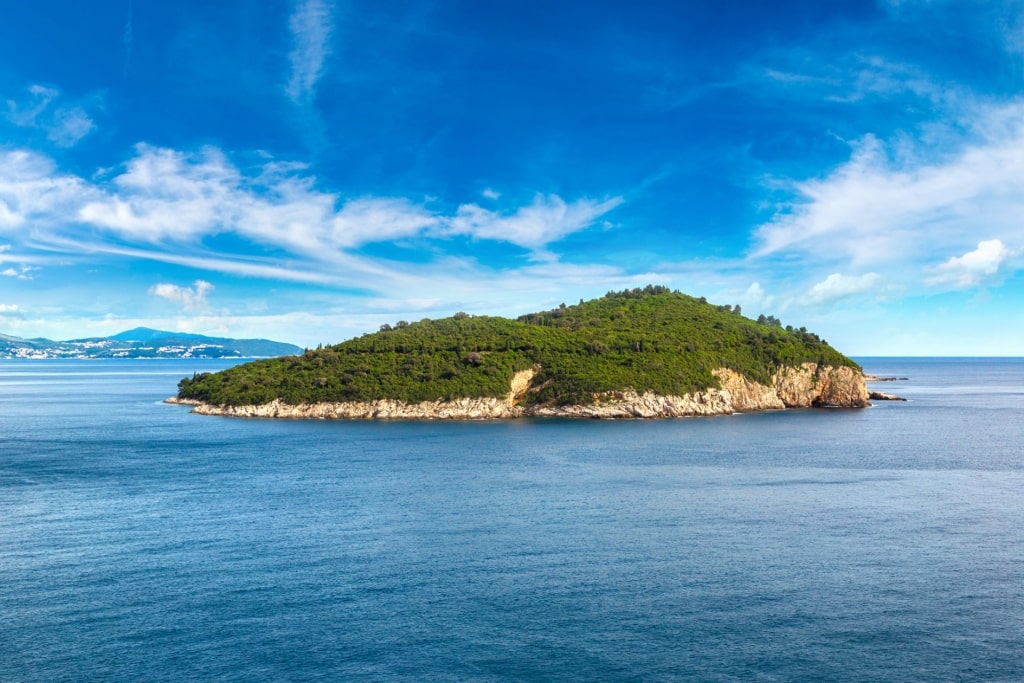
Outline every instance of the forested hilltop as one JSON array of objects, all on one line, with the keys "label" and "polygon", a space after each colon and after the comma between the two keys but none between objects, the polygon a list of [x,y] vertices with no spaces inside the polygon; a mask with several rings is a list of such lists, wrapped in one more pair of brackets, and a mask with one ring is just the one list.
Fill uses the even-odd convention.
[{"label": "forested hilltop", "polygon": [[213,374],[203,373],[180,381],[178,399],[220,406],[262,405],[276,400],[290,405],[395,400],[411,404],[427,401],[508,397],[515,374],[530,369],[529,388],[515,397],[517,405],[587,405],[603,393],[626,390],[673,397],[721,386],[715,370],[730,369],[757,383],[771,385],[778,368],[805,365],[860,368],[806,329],[783,328],[775,318],[762,316],[757,322],[742,316],[739,307],[718,306],[661,286],[610,293],[602,298],[510,319],[459,313],[449,318],[381,326],[381,331],[299,355],[256,361]]}]

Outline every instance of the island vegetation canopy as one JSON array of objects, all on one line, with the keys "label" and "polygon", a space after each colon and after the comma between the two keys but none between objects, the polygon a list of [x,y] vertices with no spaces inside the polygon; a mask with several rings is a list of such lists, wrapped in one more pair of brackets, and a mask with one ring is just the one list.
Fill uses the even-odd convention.
[{"label": "island vegetation canopy", "polygon": [[712,371],[719,368],[732,369],[759,383],[770,384],[778,367],[811,364],[859,367],[814,334],[802,328],[783,327],[775,317],[762,316],[756,321],[742,316],[740,306],[715,305],[661,286],[610,292],[602,298],[510,319],[457,313],[450,318],[383,325],[380,330],[339,344],[306,351],[300,355],[256,361],[216,373],[202,373],[180,381],[178,398],[216,405],[260,405],[277,399],[292,405],[323,402],[362,402],[392,398],[411,403],[446,399],[508,396],[513,374],[530,368],[536,371],[530,390],[521,399],[524,404],[590,404],[600,393],[628,389],[678,396],[720,386]]}]

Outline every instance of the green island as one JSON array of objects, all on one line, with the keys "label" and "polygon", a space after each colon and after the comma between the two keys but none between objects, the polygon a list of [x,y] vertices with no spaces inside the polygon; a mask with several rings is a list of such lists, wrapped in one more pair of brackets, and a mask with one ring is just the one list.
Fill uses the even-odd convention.
[{"label": "green island", "polygon": [[[737,394],[737,379],[745,386],[773,390],[774,402],[733,405],[697,413],[813,405],[867,405],[861,368],[808,330],[785,327],[771,315],[752,320],[742,316],[740,306],[718,306],[661,286],[609,292],[605,297],[511,319],[458,313],[450,318],[384,325],[376,332],[298,355],[255,361],[215,373],[203,373],[181,380],[176,402],[206,406],[208,412],[251,416],[406,417],[411,415],[391,409],[371,410],[365,406],[383,402],[402,405],[447,406],[468,399],[492,399],[503,406],[497,418],[536,414],[569,414],[566,409],[628,401],[633,397],[700,397]],[[778,391],[793,371],[805,374],[811,388],[822,386],[824,373],[846,372],[844,377],[860,385],[790,400]],[[312,413],[289,413],[280,406],[359,405],[359,410]],[[240,412],[230,407],[276,405],[271,412]],[[444,417],[479,417],[470,410],[438,413]],[[649,416],[636,410],[612,411],[607,416]],[[688,414],[684,409],[661,410],[664,415]],[[412,416],[431,417],[429,406]],[[834,376],[824,384],[836,385]]]}]

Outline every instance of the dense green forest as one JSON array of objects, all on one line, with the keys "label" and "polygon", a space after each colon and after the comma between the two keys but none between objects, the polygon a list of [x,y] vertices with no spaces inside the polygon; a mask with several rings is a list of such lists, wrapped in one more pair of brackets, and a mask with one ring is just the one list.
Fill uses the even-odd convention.
[{"label": "dense green forest", "polygon": [[767,384],[778,366],[813,362],[828,365],[857,366],[806,329],[783,328],[776,318],[762,316],[756,321],[743,317],[739,307],[719,306],[656,285],[643,288],[609,293],[603,298],[511,319],[458,313],[449,318],[381,326],[381,331],[298,355],[252,362],[217,373],[203,373],[179,382],[179,397],[217,405],[254,405],[278,399],[290,404],[398,399],[411,403],[447,398],[507,396],[514,372],[540,367],[523,403],[587,404],[595,393],[631,388],[663,395],[681,395],[719,385],[711,371],[724,366]]}]

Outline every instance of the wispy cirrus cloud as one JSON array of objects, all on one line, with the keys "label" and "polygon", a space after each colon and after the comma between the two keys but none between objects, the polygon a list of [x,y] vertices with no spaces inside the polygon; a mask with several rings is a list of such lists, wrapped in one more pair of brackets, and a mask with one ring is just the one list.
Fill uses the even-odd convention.
[{"label": "wispy cirrus cloud", "polygon": [[48,130],[48,138],[60,147],[71,147],[75,145],[95,129],[96,125],[84,108],[76,106],[59,110],[54,115],[52,123]]},{"label": "wispy cirrus cloud", "polygon": [[[27,244],[76,259],[93,252],[179,264],[215,271],[285,280],[341,284],[397,282],[410,279],[410,264],[365,256],[359,250],[369,243],[408,240],[437,244],[458,235],[513,244],[554,259],[546,250],[565,236],[588,228],[623,202],[621,197],[599,200],[584,198],[569,202],[556,195],[537,195],[532,203],[499,211],[464,203],[450,214],[436,208],[433,200],[417,203],[406,198],[361,196],[348,199],[318,188],[303,166],[273,162],[243,171],[216,148],[205,148],[193,153],[141,145],[119,175],[96,182],[60,172],[52,161],[36,153],[14,151],[0,157],[0,227]],[[473,270],[456,259],[435,254],[433,269],[443,266],[454,273]],[[214,246],[217,238],[229,236],[249,243],[245,250],[225,250]]]},{"label": "wispy cirrus cloud", "polygon": [[208,147],[194,154],[140,145],[136,156],[105,191],[78,183],[79,196],[89,195],[90,199],[79,208],[76,218],[83,223],[106,228],[137,241],[151,242],[195,240],[205,236],[231,232],[260,243],[318,256],[371,243],[411,237],[443,238],[454,235],[507,242],[530,249],[540,249],[588,226],[623,202],[621,196],[599,201],[583,198],[570,203],[555,195],[537,195],[531,204],[506,213],[484,209],[474,204],[463,204],[450,216],[400,197],[358,197],[347,200],[316,188],[312,179],[270,164],[253,175],[245,175],[218,150]]},{"label": "wispy cirrus cloud", "polygon": [[788,99],[800,97],[845,104],[861,104],[902,95],[914,97],[926,105],[942,106],[959,101],[963,96],[960,88],[935,82],[926,71],[913,64],[893,60],[881,55],[855,52],[824,58],[818,54],[796,50],[764,57],[764,63],[746,65],[741,69],[742,83],[774,89],[785,88],[783,96]]},{"label": "wispy cirrus cloud", "polygon": [[583,199],[570,203],[555,195],[546,196],[538,194],[530,205],[518,208],[515,212],[509,215],[485,209],[475,204],[460,205],[455,216],[446,221],[445,232],[449,234],[464,234],[479,239],[487,239],[507,242],[532,250],[541,250],[547,245],[591,225],[599,218],[619,206],[624,201],[622,197],[615,197],[599,201]]},{"label": "wispy cirrus cloud", "polygon": [[49,224],[56,218],[67,220],[72,219],[79,206],[100,194],[96,188],[75,175],[61,172],[52,160],[40,154],[24,150],[13,150],[0,153],[0,231],[24,228],[27,224],[31,229],[36,223]]},{"label": "wispy cirrus cloud", "polygon": [[968,140],[941,156],[924,149],[895,148],[870,135],[855,144],[852,158],[824,177],[793,183],[794,200],[782,206],[775,216],[756,230],[755,258],[781,254],[798,255],[824,262],[844,262],[858,268],[896,263],[924,265],[937,256],[976,243],[980,235],[1011,244],[1024,244],[1024,225],[1019,218],[1024,212],[1024,102],[983,108]]},{"label": "wispy cirrus cloud", "polygon": [[171,150],[139,145],[136,157],[127,164],[126,171],[114,179],[112,188],[98,192],[94,199],[81,207],[76,218],[81,222],[113,230],[128,238],[152,242],[164,240],[187,240],[222,229],[236,222],[237,203],[230,200],[240,189],[241,175],[217,149],[205,148],[196,154],[186,154]]},{"label": "wispy cirrus cloud", "polygon": [[442,223],[444,218],[433,213],[425,208],[402,198],[383,198],[365,197],[347,201],[331,220],[330,237],[331,242],[340,247],[353,247],[366,243],[393,240],[417,235]]},{"label": "wispy cirrus cloud", "polygon": [[59,90],[36,84],[28,88],[29,97],[21,101],[10,99],[6,100],[7,112],[7,119],[19,127],[34,127],[38,125],[38,121],[50,105],[60,95]]},{"label": "wispy cirrus cloud", "polygon": [[285,91],[287,95],[294,103],[302,105],[309,104],[315,96],[317,83],[323,74],[325,62],[331,51],[330,40],[333,30],[333,7],[324,0],[299,0],[289,20],[289,28],[291,32],[293,45],[289,57],[290,72]]},{"label": "wispy cirrus cloud", "polygon": [[59,147],[69,148],[75,145],[96,129],[96,124],[82,104],[61,104],[61,93],[58,89],[36,84],[28,87],[28,97],[21,100],[10,99],[6,101],[6,119],[17,127],[37,129],[45,132],[48,139]]},{"label": "wispy cirrus cloud", "polygon": [[814,284],[798,299],[798,303],[809,306],[820,306],[830,304],[840,300],[871,292],[877,289],[884,279],[877,273],[871,272],[856,276],[849,276],[838,273],[832,273],[823,280]]}]

